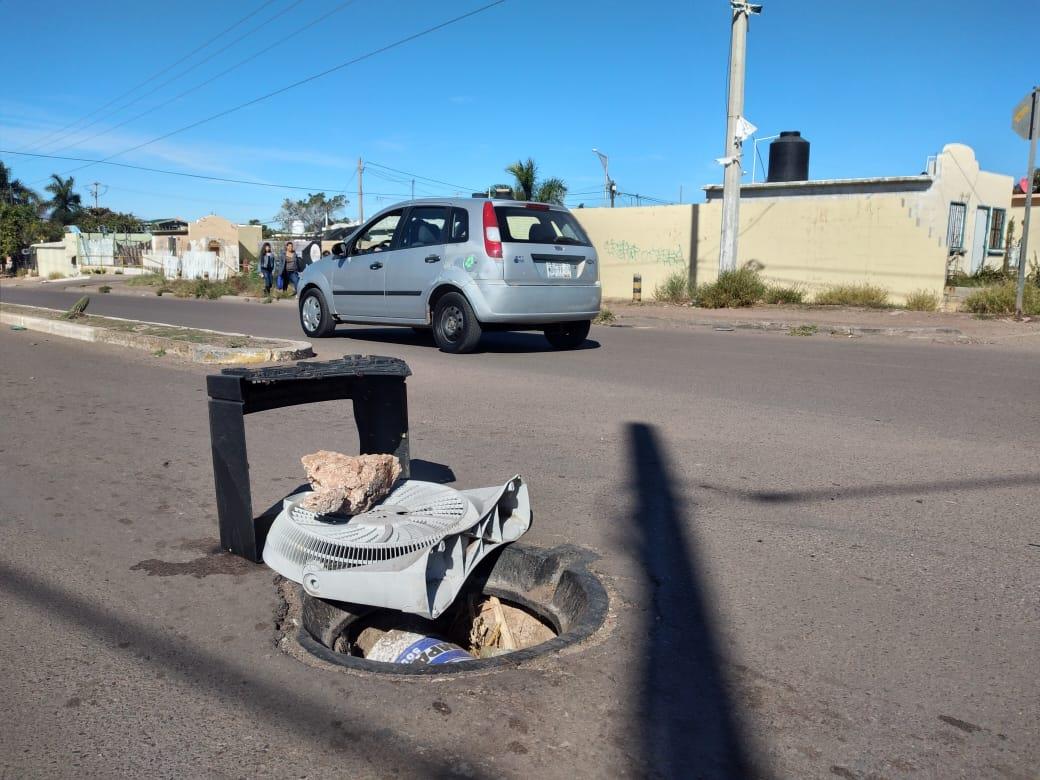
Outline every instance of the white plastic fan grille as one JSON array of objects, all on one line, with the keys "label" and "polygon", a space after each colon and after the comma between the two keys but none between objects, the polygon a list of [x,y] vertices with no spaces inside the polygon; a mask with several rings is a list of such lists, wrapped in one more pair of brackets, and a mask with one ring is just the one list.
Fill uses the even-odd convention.
[{"label": "white plastic fan grille", "polygon": [[404,557],[434,545],[448,534],[457,533],[474,522],[475,512],[470,502],[457,490],[432,483],[408,481],[396,489],[379,505],[368,512],[350,517],[319,515],[299,505],[307,493],[287,499],[290,522],[281,528],[281,532],[268,540],[285,559],[298,566],[314,561],[320,562],[326,570],[340,570]]},{"label": "white plastic fan grille", "polygon": [[438,484],[413,481],[403,483],[371,511],[351,517],[318,515],[300,506],[307,493],[284,499],[283,508],[271,526],[263,552],[263,561],[284,576],[301,584],[309,595],[350,603],[391,608],[435,619],[451,604],[474,567],[496,547],[518,539],[530,526],[531,514],[528,490],[519,474],[502,486],[460,491]]}]

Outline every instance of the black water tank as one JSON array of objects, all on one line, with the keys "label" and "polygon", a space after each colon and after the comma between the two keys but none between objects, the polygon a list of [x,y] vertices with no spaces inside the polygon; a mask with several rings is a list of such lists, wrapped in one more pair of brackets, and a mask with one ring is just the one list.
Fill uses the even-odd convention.
[{"label": "black water tank", "polygon": [[809,159],[810,143],[800,135],[799,131],[782,131],[779,138],[771,142],[769,150],[768,182],[780,182],[807,181],[809,177]]}]

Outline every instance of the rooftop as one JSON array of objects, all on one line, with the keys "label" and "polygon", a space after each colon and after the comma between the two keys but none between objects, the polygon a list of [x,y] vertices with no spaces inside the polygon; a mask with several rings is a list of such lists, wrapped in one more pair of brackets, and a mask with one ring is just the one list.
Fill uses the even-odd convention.
[{"label": "rooftop", "polygon": [[[882,177],[851,179],[827,179],[802,181],[749,183],[740,185],[742,198],[830,194],[851,194],[919,191],[928,189],[933,183],[933,177],[926,174],[909,176]],[[723,185],[714,184],[703,187],[709,201],[722,199]]]}]

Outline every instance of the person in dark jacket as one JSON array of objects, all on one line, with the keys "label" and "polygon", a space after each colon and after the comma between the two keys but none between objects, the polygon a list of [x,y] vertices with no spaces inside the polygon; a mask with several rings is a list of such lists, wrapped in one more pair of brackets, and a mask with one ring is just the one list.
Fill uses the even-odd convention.
[{"label": "person in dark jacket", "polygon": [[275,257],[273,273],[273,278],[278,290],[284,290],[285,253],[281,252]]},{"label": "person in dark jacket", "polygon": [[259,269],[264,281],[264,294],[269,295],[271,290],[276,259],[271,247],[270,243],[265,242],[261,248],[259,260]]}]

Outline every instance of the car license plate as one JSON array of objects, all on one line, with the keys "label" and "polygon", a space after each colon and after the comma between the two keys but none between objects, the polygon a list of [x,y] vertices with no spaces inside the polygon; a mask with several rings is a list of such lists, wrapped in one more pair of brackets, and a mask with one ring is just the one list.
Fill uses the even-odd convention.
[{"label": "car license plate", "polygon": [[547,277],[551,279],[569,279],[573,277],[572,265],[568,263],[559,263],[549,262],[546,264],[547,272]]}]

